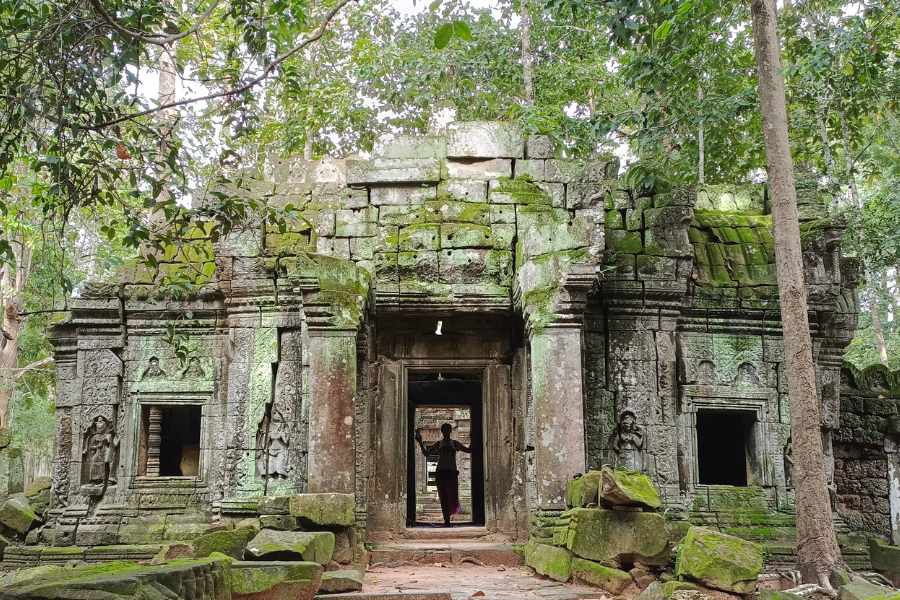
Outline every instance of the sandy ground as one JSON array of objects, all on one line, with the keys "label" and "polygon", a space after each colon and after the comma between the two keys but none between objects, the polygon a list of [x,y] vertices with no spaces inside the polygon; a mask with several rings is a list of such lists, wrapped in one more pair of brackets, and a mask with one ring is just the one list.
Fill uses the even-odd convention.
[{"label": "sandy ground", "polygon": [[374,566],[367,570],[363,592],[376,593],[417,592],[450,592],[454,600],[482,599],[487,600],[576,600],[580,599],[609,600],[610,596],[593,588],[572,584],[564,584],[533,575],[529,569],[522,567],[494,567],[463,564],[459,565],[413,565],[394,567]]}]

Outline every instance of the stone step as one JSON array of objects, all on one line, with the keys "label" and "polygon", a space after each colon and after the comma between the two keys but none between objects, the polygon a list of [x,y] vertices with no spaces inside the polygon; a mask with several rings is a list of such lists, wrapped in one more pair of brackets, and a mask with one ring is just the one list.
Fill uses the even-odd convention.
[{"label": "stone step", "polygon": [[437,540],[412,541],[377,544],[369,553],[369,566],[382,565],[387,567],[408,564],[434,564],[451,565],[470,564],[488,566],[517,566],[523,563],[523,557],[516,552],[511,544],[462,540]]},{"label": "stone step", "polygon": [[315,596],[315,600],[452,600],[451,595],[447,592],[410,592],[380,593],[354,592],[352,593],[322,594]]},{"label": "stone step", "polygon": [[410,540],[469,540],[486,536],[489,532],[484,526],[456,526],[451,528],[441,527],[414,527],[405,529],[404,538]]}]

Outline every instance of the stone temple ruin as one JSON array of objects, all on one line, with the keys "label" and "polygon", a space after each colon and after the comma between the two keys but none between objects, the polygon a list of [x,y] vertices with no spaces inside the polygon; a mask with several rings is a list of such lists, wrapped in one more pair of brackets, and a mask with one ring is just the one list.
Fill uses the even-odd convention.
[{"label": "stone temple ruin", "polygon": [[[53,331],[58,377],[56,453],[47,523],[30,531],[27,542],[45,547],[114,547],[192,538],[216,522],[258,515],[268,499],[318,493],[353,495],[345,546],[358,560],[364,542],[406,535],[415,523],[413,424],[416,406],[429,403],[436,389],[449,405],[471,410],[472,444],[471,523],[513,541],[539,540],[567,504],[567,485],[574,476],[607,464],[643,472],[657,485],[668,522],[701,524],[765,544],[770,563],[791,563],[793,536],[790,423],[771,230],[764,185],[714,186],[646,195],[622,188],[616,159],[563,160],[549,137],[524,135],[506,123],[451,123],[445,135],[395,139],[373,159],[274,162],[263,172],[243,172],[218,193],[301,209],[286,231],[260,225],[216,242],[200,231],[164,256],[157,272],[130,267],[117,282],[91,284],[72,303],[71,316]],[[859,373],[841,362],[855,326],[855,263],[841,256],[841,225],[828,219],[816,182],[798,183],[812,328],[833,501],[844,554],[851,564],[868,565],[867,533],[900,543],[900,376],[876,366]],[[159,295],[160,285],[187,274],[198,284],[186,299]]]}]

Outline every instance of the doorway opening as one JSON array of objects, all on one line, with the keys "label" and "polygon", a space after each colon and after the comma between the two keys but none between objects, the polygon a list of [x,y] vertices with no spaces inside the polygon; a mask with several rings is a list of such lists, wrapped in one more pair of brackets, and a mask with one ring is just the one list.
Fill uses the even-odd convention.
[{"label": "doorway opening", "polygon": [[[441,526],[444,520],[441,509],[439,486],[447,478],[439,473],[439,443],[443,436],[441,429],[445,424],[451,427],[450,438],[468,449],[469,453],[460,450],[455,453],[458,487],[459,510],[450,516],[452,525],[484,525],[484,490],[482,389],[480,373],[422,372],[410,372],[408,383],[408,420],[407,527]],[[415,434],[419,430],[426,453],[415,440]]]},{"label": "doorway opening", "polygon": [[698,456],[699,483],[713,485],[747,486],[753,464],[753,430],[756,419],[754,411],[705,409],[697,411],[696,428]]},{"label": "doorway opening", "polygon": [[[201,417],[201,405],[142,405],[141,410],[141,420],[138,476],[177,477],[197,477],[199,470]],[[151,453],[158,456],[158,467],[148,470],[148,458]],[[158,436],[151,435],[151,421],[157,422]]]}]

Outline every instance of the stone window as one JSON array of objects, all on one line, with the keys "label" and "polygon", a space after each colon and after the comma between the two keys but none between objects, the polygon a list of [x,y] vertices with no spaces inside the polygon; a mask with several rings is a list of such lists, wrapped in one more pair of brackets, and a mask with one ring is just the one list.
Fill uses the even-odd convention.
[{"label": "stone window", "polygon": [[191,405],[161,404],[144,404],[141,408],[141,430],[139,449],[138,475],[144,477],[195,477],[199,476],[201,419],[201,406],[197,404]]},{"label": "stone window", "polygon": [[697,458],[700,484],[717,485],[747,486],[753,475],[756,451],[754,430],[756,415],[754,411],[724,409],[700,409],[696,415]]}]

